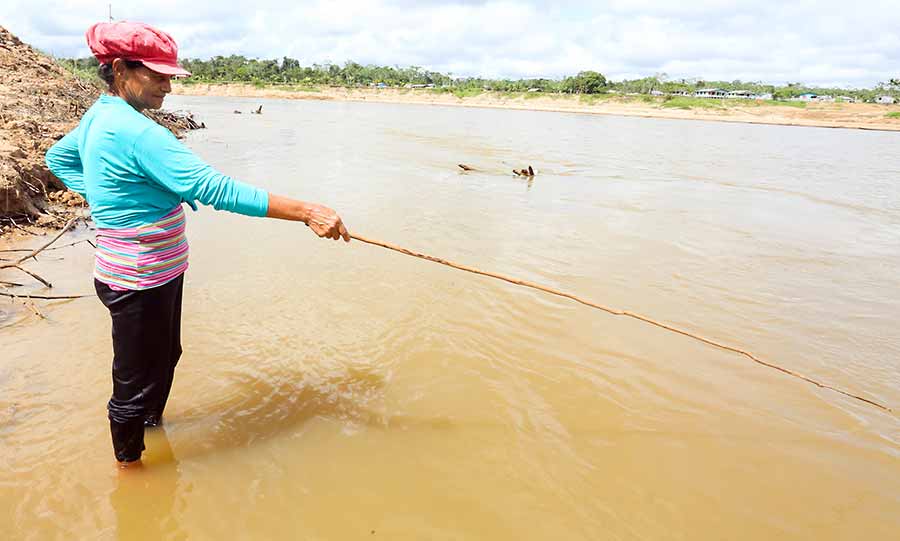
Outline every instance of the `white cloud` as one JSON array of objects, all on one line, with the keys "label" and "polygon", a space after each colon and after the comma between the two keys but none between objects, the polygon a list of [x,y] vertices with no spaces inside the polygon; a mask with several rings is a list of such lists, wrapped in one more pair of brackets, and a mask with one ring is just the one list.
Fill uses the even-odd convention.
[{"label": "white cloud", "polygon": [[[168,31],[179,41],[183,58],[236,54],[266,58],[291,56],[306,64],[328,61],[340,63],[350,59],[364,63],[415,65],[456,74],[519,77],[558,77],[585,69],[596,69],[613,78],[644,76],[664,72],[675,78],[735,79],[867,86],[900,75],[900,1],[874,0],[858,5],[836,0],[754,1],[694,0],[689,3],[655,0],[611,0],[606,2],[484,1],[332,1],[292,2],[261,0],[246,5],[197,0],[191,2],[160,0],[114,4],[114,17],[144,21]],[[60,56],[88,56],[83,33],[92,22],[105,19],[107,3],[82,1],[6,0],[0,8],[0,23],[36,47]]]}]

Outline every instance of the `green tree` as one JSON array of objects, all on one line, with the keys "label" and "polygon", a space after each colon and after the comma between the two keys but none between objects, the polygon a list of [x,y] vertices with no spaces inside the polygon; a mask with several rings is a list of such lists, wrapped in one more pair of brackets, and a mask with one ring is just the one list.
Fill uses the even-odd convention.
[{"label": "green tree", "polygon": [[605,92],[607,85],[607,80],[601,73],[593,71],[583,71],[572,77],[566,78],[561,85],[564,92],[582,94],[593,94]]},{"label": "green tree", "polygon": [[[402,86],[406,84],[435,84],[437,91],[460,92],[490,90],[512,92],[524,92],[533,88],[546,92],[563,92],[577,94],[603,93],[612,89],[619,92],[647,94],[654,90],[670,93],[678,91],[691,92],[697,88],[714,87],[732,90],[747,90],[757,93],[772,93],[776,98],[785,99],[812,92],[822,95],[849,96],[862,101],[872,101],[880,95],[888,94],[900,98],[900,78],[895,78],[869,89],[822,88],[796,83],[780,86],[767,85],[761,82],[725,81],[707,81],[701,78],[671,80],[667,74],[659,73],[651,77],[611,82],[597,71],[584,71],[561,80],[539,78],[517,79],[487,79],[479,77],[456,77],[415,66],[410,67],[366,65],[351,61],[338,65],[329,63],[301,66],[298,60],[287,57],[277,60],[255,59],[237,55],[213,57],[209,59],[183,59],[183,66],[194,74],[192,80],[206,82],[246,82],[255,84],[294,83],[310,85],[357,86],[382,83],[392,86]],[[77,73],[95,77],[97,60],[92,57],[81,59],[60,59],[60,64]]]}]

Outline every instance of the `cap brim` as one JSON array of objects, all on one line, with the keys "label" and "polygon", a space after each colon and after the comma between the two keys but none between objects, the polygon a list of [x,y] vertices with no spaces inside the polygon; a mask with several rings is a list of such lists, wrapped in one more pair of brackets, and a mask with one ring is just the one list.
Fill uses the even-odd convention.
[{"label": "cap brim", "polygon": [[141,60],[142,65],[155,72],[167,75],[178,76],[191,76],[192,74],[188,71],[180,67],[176,64],[170,64]]}]

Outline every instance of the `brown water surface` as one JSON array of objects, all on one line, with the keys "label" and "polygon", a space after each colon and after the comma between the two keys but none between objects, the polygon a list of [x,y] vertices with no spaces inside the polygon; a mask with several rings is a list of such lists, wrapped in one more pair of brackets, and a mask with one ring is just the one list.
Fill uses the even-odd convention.
[{"label": "brown water surface", "polygon": [[[0,306],[0,520],[6,539],[89,538],[112,539],[352,538],[429,539],[896,539],[900,528],[900,423],[895,416],[675,334],[529,290],[360,244],[320,241],[300,224],[239,217],[206,209],[188,215],[192,251],[185,291],[184,349],[163,429],[148,434],[145,470],[121,475],[114,468],[104,407],[111,390],[109,317],[97,299],[39,304],[46,321],[5,300]],[[195,110],[211,128],[188,137],[188,145],[219,169],[272,191],[333,205],[353,231],[459,262],[557,287],[611,306],[636,311],[751,350],[766,359],[900,409],[900,159],[898,134],[424,106],[270,100],[261,116],[231,114],[256,108],[254,100],[180,97],[166,105]],[[83,245],[42,255],[31,267],[53,279],[56,293],[91,292],[91,248]],[[532,164],[539,174],[531,181],[515,178],[508,171]],[[482,171],[461,174],[460,161]],[[67,239],[90,238],[83,229]]]}]

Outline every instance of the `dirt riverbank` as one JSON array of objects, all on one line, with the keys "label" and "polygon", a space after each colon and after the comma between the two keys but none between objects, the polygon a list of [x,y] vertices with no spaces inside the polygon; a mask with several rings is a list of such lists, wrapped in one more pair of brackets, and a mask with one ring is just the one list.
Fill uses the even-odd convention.
[{"label": "dirt riverbank", "polygon": [[249,84],[219,84],[193,83],[173,85],[173,94],[188,95],[356,101],[496,108],[678,119],[752,123],[759,124],[900,131],[900,118],[889,118],[888,114],[900,111],[900,107],[871,104],[831,103],[786,104],[776,105],[771,102],[736,103],[729,101],[711,101],[701,106],[692,106],[690,99],[685,106],[676,101],[665,102],[662,98],[623,96],[585,97],[549,94],[517,94],[490,92],[461,97],[449,92],[437,92],[431,89],[305,88],[290,86],[257,86]]}]

